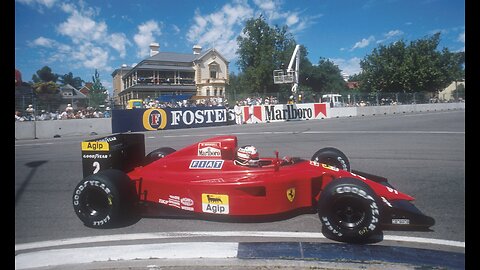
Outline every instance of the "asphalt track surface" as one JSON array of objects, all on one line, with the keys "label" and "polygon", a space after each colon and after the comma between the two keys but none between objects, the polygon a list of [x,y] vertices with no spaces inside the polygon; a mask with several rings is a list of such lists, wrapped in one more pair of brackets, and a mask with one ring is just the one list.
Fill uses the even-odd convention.
[{"label": "asphalt track surface", "polygon": [[[217,258],[205,261],[194,261],[199,258],[209,258],[207,254],[202,253],[187,260],[177,261],[151,254],[143,260],[127,261],[119,259],[114,269],[145,269],[163,265],[161,269],[189,269],[182,261],[197,265],[198,269],[254,269],[265,266],[273,269],[317,267],[323,269],[359,269],[369,264],[370,268],[386,269],[412,269],[406,261],[396,261],[381,255],[384,250],[415,259],[412,263],[427,265],[433,262],[435,267],[451,269],[463,269],[465,261],[465,110],[455,110],[302,121],[145,132],[146,152],[166,146],[178,149],[200,140],[217,135],[232,134],[238,136],[239,144],[253,144],[258,148],[261,156],[272,156],[276,149],[281,155],[295,156],[309,159],[316,150],[325,147],[337,147],[349,157],[352,169],[386,177],[395,188],[414,197],[416,207],[436,220],[431,232],[385,231],[382,238],[355,251],[350,250],[356,246],[334,242],[322,236],[320,222],[316,214],[304,214],[284,220],[256,223],[238,223],[176,218],[168,216],[156,218],[143,218],[124,227],[112,229],[93,229],[85,227],[73,212],[71,200],[73,189],[82,178],[80,141],[109,134],[87,136],[15,141],[15,259],[17,266],[21,262],[49,258],[54,262],[56,253],[66,257],[98,247],[97,255],[112,247],[125,246],[127,251],[139,245],[153,247],[157,250],[171,249],[170,244],[179,244],[184,251],[203,242],[207,247],[197,247],[203,253],[215,243],[222,250],[230,250],[230,243],[237,255]],[[338,256],[322,257],[326,246]],[[115,260],[110,259],[110,264],[103,265],[99,262],[92,269],[111,267]],[[347,259],[346,251],[353,252],[358,257]],[[361,261],[363,266],[355,266],[355,260]],[[367,255],[375,261],[366,263]],[[230,258],[226,267],[223,258]],[[325,261],[340,263],[325,265]],[[151,258],[163,259],[159,263]],[[388,265],[381,268],[383,260]],[[292,260],[298,264],[293,268]],[[406,263],[392,265],[387,263]],[[84,265],[78,269],[88,268]]]}]

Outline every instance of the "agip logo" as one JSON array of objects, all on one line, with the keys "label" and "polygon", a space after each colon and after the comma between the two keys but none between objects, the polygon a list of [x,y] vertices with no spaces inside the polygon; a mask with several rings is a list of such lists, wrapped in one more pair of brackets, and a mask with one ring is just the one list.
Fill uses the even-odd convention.
[{"label": "agip logo", "polygon": [[150,130],[156,130],[163,129],[166,127],[167,123],[167,115],[165,111],[166,110],[153,108],[154,109],[147,109],[143,114],[143,125],[145,129]]},{"label": "agip logo", "polygon": [[229,214],[229,196],[225,194],[203,194],[202,192],[202,211],[207,213],[218,214]]}]

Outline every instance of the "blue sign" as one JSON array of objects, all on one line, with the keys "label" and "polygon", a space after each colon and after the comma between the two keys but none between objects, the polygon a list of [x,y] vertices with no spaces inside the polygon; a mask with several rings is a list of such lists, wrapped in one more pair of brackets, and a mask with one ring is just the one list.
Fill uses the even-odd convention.
[{"label": "blue sign", "polygon": [[140,109],[118,110],[112,110],[112,133],[144,131],[201,127],[229,125],[235,124],[235,116],[233,110],[223,107],[193,107],[189,108],[160,108]]}]

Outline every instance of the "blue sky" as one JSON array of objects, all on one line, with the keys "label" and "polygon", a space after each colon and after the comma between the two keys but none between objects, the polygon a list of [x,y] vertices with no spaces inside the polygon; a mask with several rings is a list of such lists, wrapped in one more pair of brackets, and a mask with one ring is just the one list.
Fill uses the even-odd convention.
[{"label": "blue sky", "polygon": [[270,25],[288,26],[296,41],[307,48],[309,60],[315,64],[322,58],[330,59],[346,74],[352,75],[360,71],[359,62],[381,44],[387,45],[401,39],[407,42],[428,37],[437,32],[442,32],[439,50],[445,47],[454,52],[465,50],[465,1],[459,0],[259,0],[197,0],[103,1],[15,0],[15,68],[21,70],[23,81],[31,81],[32,75],[44,66],[49,66],[53,72],[62,75],[70,72],[86,81],[90,81],[97,68],[104,86],[111,91],[112,83],[111,73],[123,64],[134,65],[149,56],[149,43],[158,42],[161,51],[191,53],[193,45],[199,44],[204,49],[215,47],[230,62],[230,71],[239,72],[236,63],[237,37],[241,32],[246,20],[263,14]]}]

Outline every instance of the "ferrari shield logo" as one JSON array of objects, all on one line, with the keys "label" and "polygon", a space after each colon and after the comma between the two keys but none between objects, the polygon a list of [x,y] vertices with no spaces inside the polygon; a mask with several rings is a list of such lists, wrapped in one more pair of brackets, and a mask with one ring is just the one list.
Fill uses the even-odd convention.
[{"label": "ferrari shield logo", "polygon": [[287,198],[290,202],[294,202],[293,201],[295,197],[295,188],[290,188],[288,190],[287,188],[286,194]]}]

